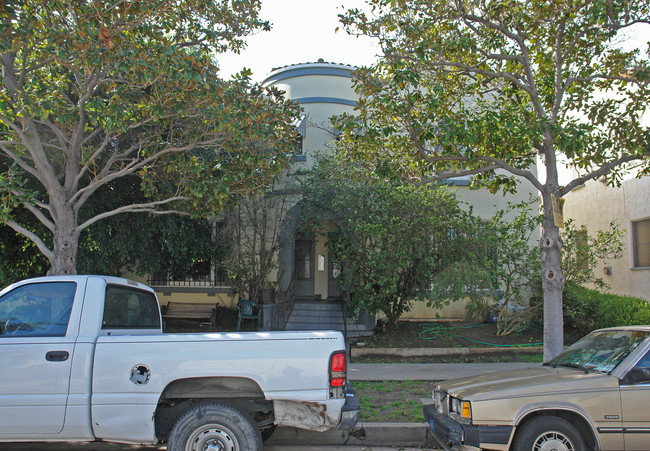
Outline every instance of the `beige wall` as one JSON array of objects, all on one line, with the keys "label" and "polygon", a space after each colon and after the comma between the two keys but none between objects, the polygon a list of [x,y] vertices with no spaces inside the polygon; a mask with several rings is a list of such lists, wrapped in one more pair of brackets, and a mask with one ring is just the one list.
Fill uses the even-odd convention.
[{"label": "beige wall", "polygon": [[[322,63],[290,65],[273,72],[265,83],[283,90],[288,98],[299,101],[306,117],[307,123],[306,135],[303,142],[306,161],[293,163],[292,171],[312,168],[315,152],[324,152],[332,150],[333,135],[323,128],[328,128],[331,116],[354,112],[353,106],[345,104],[345,101],[355,101],[359,98],[354,91],[351,77],[332,75],[322,75],[331,71],[349,71],[355,68],[350,66]],[[484,219],[490,219],[497,210],[504,209],[508,203],[517,203],[528,200],[536,193],[531,185],[525,181],[521,181],[516,194],[492,194],[486,189],[471,189],[466,186],[453,185],[448,188],[455,192],[460,202],[472,204],[475,214]],[[439,315],[445,318],[463,318],[465,314],[465,304],[461,302],[452,304],[438,311],[427,307],[424,303],[417,302],[410,313],[404,315],[404,319],[434,319]],[[328,259],[324,236],[319,236],[316,241],[315,256],[317,266],[319,254],[325,256],[325,271],[315,271],[315,294],[320,294],[323,299],[327,299],[327,281]],[[537,246],[539,232],[531,237],[531,246]],[[323,102],[314,101],[315,99],[331,99]],[[536,168],[531,168],[532,173],[536,172]],[[335,99],[344,100],[337,103]]]},{"label": "beige wall", "polygon": [[[584,186],[573,191],[567,195],[564,207],[564,213],[565,219],[573,219],[577,225],[585,225],[589,234],[593,235],[599,230],[604,230],[608,228],[611,221],[617,221],[620,227],[627,231],[624,240],[624,249],[622,258],[611,261],[601,261],[596,270],[598,276],[603,278],[611,287],[610,292],[615,294],[635,296],[650,300],[650,268],[633,268],[633,261],[631,223],[636,220],[650,218],[650,177],[623,181],[622,187],[610,187],[598,181],[590,181]],[[611,275],[605,274],[604,267],[611,267]]]},{"label": "beige wall", "polygon": [[[519,182],[516,193],[508,193],[504,195],[500,193],[492,194],[486,189],[472,189],[467,186],[459,186],[453,187],[459,200],[472,206],[474,214],[483,219],[488,219],[492,217],[496,211],[505,209],[509,203],[516,204],[529,201],[531,198],[535,199],[538,195],[537,191],[533,188],[532,184],[524,180]],[[530,170],[535,173],[535,167]],[[466,204],[464,208],[469,208]],[[537,208],[536,204],[533,208]]]},{"label": "beige wall", "polygon": [[467,302],[465,301],[457,301],[459,302],[454,302],[440,309],[429,307],[423,302],[415,302],[411,311],[406,313],[401,316],[401,320],[424,321],[440,319],[464,319],[466,315],[465,309]]},{"label": "beige wall", "polygon": [[[314,156],[316,152],[327,151],[332,149],[333,136],[329,130],[331,117],[345,113],[352,113],[354,106],[345,103],[354,102],[358,97],[352,86],[352,78],[341,75],[350,73],[352,66],[324,63],[310,63],[293,65],[274,71],[264,85],[272,85],[285,92],[286,97],[299,102],[304,113],[308,124],[305,138],[303,142],[304,150],[307,160],[303,162],[296,162],[291,170],[298,170],[311,169],[315,160]],[[337,71],[339,75],[326,75],[331,70]],[[274,77],[288,77],[276,81]]]},{"label": "beige wall", "polygon": [[[165,306],[170,302],[204,303],[213,305],[218,304],[224,307],[230,308],[234,308],[238,299],[226,293],[217,292],[213,294],[209,294],[205,292],[199,292],[201,289],[197,287],[192,289],[175,287],[167,287],[156,291],[157,296],[161,306]],[[133,274],[128,274],[123,277],[145,284],[147,284],[146,278],[140,277]]]},{"label": "beige wall", "polygon": [[214,304],[218,304],[223,307],[234,308],[236,305],[237,298],[233,296],[230,296],[224,293],[217,293],[211,296],[204,293],[194,293],[190,292],[184,293],[172,293],[168,295],[162,292],[156,292],[161,305],[167,305],[170,301],[179,302]]}]

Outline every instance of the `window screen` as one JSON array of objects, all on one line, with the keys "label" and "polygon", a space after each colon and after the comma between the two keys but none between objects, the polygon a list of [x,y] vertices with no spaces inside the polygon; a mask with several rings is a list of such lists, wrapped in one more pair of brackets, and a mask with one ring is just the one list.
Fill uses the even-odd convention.
[{"label": "window screen", "polygon": [[106,291],[103,320],[102,325],[102,329],[155,329],[160,327],[160,318],[157,300],[153,294],[148,292],[121,286],[113,286],[109,285]]}]

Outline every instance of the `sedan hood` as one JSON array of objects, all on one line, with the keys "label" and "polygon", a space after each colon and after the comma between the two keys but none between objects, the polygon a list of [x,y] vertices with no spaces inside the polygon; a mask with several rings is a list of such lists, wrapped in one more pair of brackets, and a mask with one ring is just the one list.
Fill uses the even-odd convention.
[{"label": "sedan hood", "polygon": [[593,372],[587,373],[582,370],[574,368],[554,368],[550,366],[541,366],[537,368],[530,368],[504,372],[493,372],[452,380],[442,381],[437,387],[456,397],[467,400],[480,401],[495,399],[563,393],[575,393],[579,391],[590,391],[595,389],[612,388],[618,387],[618,379],[606,374]]}]

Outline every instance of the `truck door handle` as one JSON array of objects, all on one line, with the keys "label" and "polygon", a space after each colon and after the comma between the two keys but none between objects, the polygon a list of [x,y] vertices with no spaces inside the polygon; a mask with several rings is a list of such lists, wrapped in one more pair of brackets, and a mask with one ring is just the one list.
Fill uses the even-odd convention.
[{"label": "truck door handle", "polygon": [[69,357],[69,353],[66,351],[50,351],[46,353],[46,360],[54,362],[66,361]]}]

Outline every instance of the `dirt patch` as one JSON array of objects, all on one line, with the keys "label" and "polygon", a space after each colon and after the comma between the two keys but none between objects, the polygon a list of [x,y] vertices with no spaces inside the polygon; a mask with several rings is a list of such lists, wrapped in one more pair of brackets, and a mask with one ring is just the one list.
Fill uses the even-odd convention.
[{"label": "dirt patch", "polygon": [[542,345],[543,340],[543,331],[539,328],[533,326],[505,336],[498,336],[496,323],[438,322],[428,322],[400,321],[397,327],[376,330],[374,336],[356,340],[355,346],[364,343],[366,347],[383,348],[442,348],[465,347],[497,347]]},{"label": "dirt patch", "polygon": [[[481,324],[460,322],[423,322],[401,321],[395,329],[377,330],[373,336],[355,340],[352,344],[352,361],[360,363],[441,363],[516,362],[542,361],[543,331],[537,328],[523,329],[515,333],[498,337],[496,323]],[[391,350],[408,349],[409,355],[402,355]],[[445,354],[436,353],[436,349],[445,348]],[[452,352],[455,348],[459,352]]]}]

